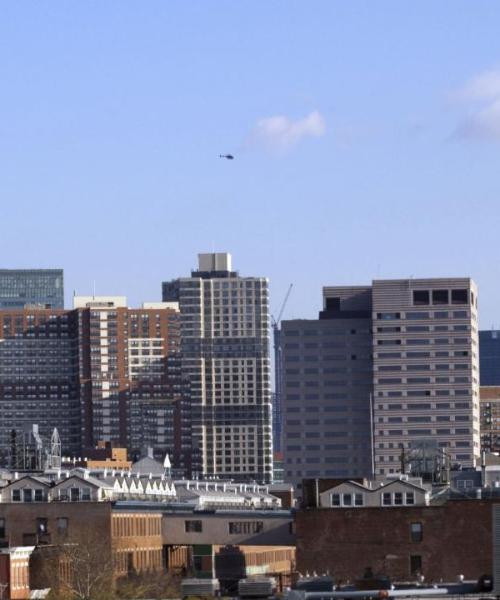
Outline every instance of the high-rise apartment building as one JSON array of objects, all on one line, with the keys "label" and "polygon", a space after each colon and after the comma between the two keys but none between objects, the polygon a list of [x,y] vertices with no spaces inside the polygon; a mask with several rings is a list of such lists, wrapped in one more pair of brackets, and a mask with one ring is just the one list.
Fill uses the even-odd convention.
[{"label": "high-rise apartment building", "polygon": [[63,269],[0,269],[0,309],[21,309],[35,305],[47,308],[58,309],[64,309]]},{"label": "high-rise apartment building", "polygon": [[473,280],[466,278],[379,280],[372,283],[374,379],[374,432],[376,473],[383,474],[399,471],[402,453],[415,448],[424,441],[449,457],[451,463],[468,467],[473,465],[480,452],[479,425],[479,359],[477,305],[477,290]]},{"label": "high-rise apartment building", "polygon": [[94,447],[98,441],[109,441],[128,448],[131,456],[138,455],[145,446],[152,447],[159,458],[170,452],[173,468],[190,473],[190,431],[186,413],[186,389],[181,376],[180,353],[180,318],[177,306],[164,303],[146,303],[139,309],[128,308],[124,297],[74,297],[74,310],[57,310],[34,308],[15,311],[0,310],[0,448],[8,453],[12,429],[20,433],[38,423],[40,435],[47,439],[55,426],[59,430],[64,455],[81,456],[82,449]]},{"label": "high-rise apartment building", "polygon": [[[318,477],[355,476],[366,470],[367,456],[373,456],[374,474],[385,475],[412,468],[426,472],[435,464],[473,466],[480,453],[479,422],[479,369],[477,315],[477,291],[474,282],[468,278],[379,280],[364,288],[329,287],[324,289],[324,309],[318,321],[283,321],[283,385],[285,412],[285,479],[297,482],[301,477]],[[367,453],[366,443],[372,443],[374,449]]]},{"label": "high-rise apartment building", "polygon": [[500,330],[484,330],[479,332],[479,352],[480,380],[481,386],[500,386]]},{"label": "high-rise apartment building", "polygon": [[73,302],[78,315],[79,339],[79,377],[81,394],[83,447],[92,447],[100,440],[110,441],[128,448],[131,455],[138,454],[144,446],[151,446],[160,458],[166,451],[171,452],[174,466],[189,471],[189,447],[181,447],[182,441],[174,426],[179,415],[184,397],[180,366],[180,328],[178,306],[166,303],[145,303],[141,309],[128,308],[125,297],[76,297]]},{"label": "high-rise apartment building", "polygon": [[205,476],[218,476],[269,482],[272,478],[271,391],[270,382],[268,281],[261,277],[241,277],[232,270],[230,254],[199,254],[199,269],[187,277],[163,283],[163,301],[179,301],[181,316],[182,358],[183,372],[190,384],[191,420],[193,447],[193,470]]},{"label": "high-rise apartment building", "polygon": [[284,424],[284,468],[286,481],[298,484],[305,478],[370,477],[372,461],[372,446],[370,434],[370,397],[373,392],[371,333],[371,291],[369,287],[349,288],[333,287],[324,289],[324,309],[317,320],[282,320],[283,392]]}]

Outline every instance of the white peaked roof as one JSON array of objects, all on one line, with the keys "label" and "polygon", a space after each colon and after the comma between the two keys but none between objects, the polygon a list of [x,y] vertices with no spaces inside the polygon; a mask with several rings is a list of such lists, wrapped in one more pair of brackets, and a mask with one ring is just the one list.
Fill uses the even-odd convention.
[{"label": "white peaked roof", "polygon": [[165,469],[170,469],[171,467],[171,462],[169,456],[169,454],[167,453],[164,460],[163,465]]}]

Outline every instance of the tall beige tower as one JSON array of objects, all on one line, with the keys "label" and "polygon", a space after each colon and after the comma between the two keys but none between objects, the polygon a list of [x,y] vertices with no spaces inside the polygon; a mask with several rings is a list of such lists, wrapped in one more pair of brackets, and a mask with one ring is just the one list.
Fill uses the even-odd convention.
[{"label": "tall beige tower", "polygon": [[[479,417],[479,379],[477,289],[475,284],[470,278],[445,278],[437,279],[374,280],[372,287],[373,310],[374,422],[375,470],[379,475],[400,471],[402,456],[413,455],[433,460],[436,451],[448,457],[451,465],[473,466],[480,453]],[[420,456],[415,450],[421,448]]]},{"label": "tall beige tower", "polygon": [[191,398],[190,409],[193,451],[193,473],[205,476],[228,477],[239,480],[253,479],[268,483],[272,477],[271,393],[270,382],[268,280],[261,277],[240,277],[232,268],[230,255],[223,253],[199,255],[199,267],[189,277],[163,283],[163,301],[178,301],[181,313],[182,361],[183,375],[189,380]]}]

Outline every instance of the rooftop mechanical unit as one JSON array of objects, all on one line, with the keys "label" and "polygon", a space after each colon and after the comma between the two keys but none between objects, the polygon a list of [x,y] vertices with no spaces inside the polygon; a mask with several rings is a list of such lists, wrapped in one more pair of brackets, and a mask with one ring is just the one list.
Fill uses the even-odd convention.
[{"label": "rooftop mechanical unit", "polygon": [[240,598],[265,598],[273,595],[276,589],[276,582],[274,578],[270,577],[254,577],[240,580],[238,584],[238,593]]},{"label": "rooftop mechanical unit", "polygon": [[220,586],[218,579],[211,579],[192,578],[188,579],[182,579],[181,585],[182,597],[185,598],[190,596],[199,597],[214,597],[219,595]]},{"label": "rooftop mechanical unit", "polygon": [[313,592],[329,592],[333,591],[334,587],[334,581],[332,577],[327,575],[322,576],[308,577],[299,579],[295,585],[295,589],[304,591]]}]

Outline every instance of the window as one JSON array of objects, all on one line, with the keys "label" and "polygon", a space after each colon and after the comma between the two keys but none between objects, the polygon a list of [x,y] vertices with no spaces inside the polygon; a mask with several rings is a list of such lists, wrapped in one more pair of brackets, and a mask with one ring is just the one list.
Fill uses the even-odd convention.
[{"label": "window", "polygon": [[44,501],[44,490],[42,489],[35,489],[34,492],[34,498],[35,502],[40,502]]},{"label": "window", "polygon": [[420,573],[422,568],[422,559],[420,555],[410,555],[410,575],[415,575]]},{"label": "window", "polygon": [[451,290],[451,298],[452,304],[468,304],[468,290],[466,289],[457,289],[455,290]]},{"label": "window", "polygon": [[403,503],[403,493],[401,492],[396,492],[394,495],[394,504],[397,505],[402,505]]},{"label": "window", "polygon": [[259,533],[263,531],[263,521],[241,521],[237,522],[229,522],[229,534],[252,534]]},{"label": "window", "polygon": [[377,319],[382,320],[395,320],[400,319],[400,313],[377,313]]},{"label": "window", "polygon": [[423,528],[422,523],[418,522],[414,522],[410,524],[410,535],[411,541],[417,543],[417,542],[421,542],[423,538]]},{"label": "window", "polygon": [[12,490],[12,501],[15,502],[20,502],[21,500],[21,490],[19,489],[16,489]]},{"label": "window", "polygon": [[83,488],[82,489],[82,493],[81,497],[82,501],[90,501],[91,499],[91,492],[89,487],[85,487]]},{"label": "window", "polygon": [[185,532],[202,532],[202,521],[200,520],[186,520],[185,523]]},{"label": "window", "polygon": [[78,488],[71,488],[70,491],[70,500],[73,501],[79,501],[80,499],[80,489]]},{"label": "window", "polygon": [[33,500],[33,490],[28,488],[24,488],[26,489],[23,489],[23,496],[24,502],[32,502]]},{"label": "window", "polygon": [[343,506],[351,506],[352,504],[352,495],[350,494],[343,494]]},{"label": "window", "polygon": [[355,504],[355,506],[363,506],[364,504],[363,498],[363,494],[359,493],[355,493],[357,494],[354,494]]},{"label": "window", "polygon": [[392,497],[390,492],[384,492],[382,495],[382,503],[384,506],[388,506],[392,505]]},{"label": "window", "polygon": [[5,520],[4,518],[0,518],[0,538],[5,538],[5,532],[6,534],[5,525]]},{"label": "window", "polygon": [[336,506],[336,507],[340,506],[340,495],[338,494],[331,494],[331,506]]},{"label": "window", "polygon": [[62,536],[67,534],[68,526],[68,518],[64,517],[59,517],[57,520],[57,530],[58,534]]},{"label": "window", "polygon": [[444,305],[448,304],[449,300],[448,299],[448,290],[433,290],[432,293],[432,301],[433,305]]},{"label": "window", "polygon": [[409,505],[414,505],[415,503],[415,499],[414,492],[406,492],[406,504]]},{"label": "window", "polygon": [[437,311],[435,312],[434,313],[434,318],[437,319],[444,319],[448,318],[448,311]]},{"label": "window", "polygon": [[425,290],[414,290],[413,293],[413,304],[416,305],[429,305],[429,300],[430,294],[429,296],[429,291]]},{"label": "window", "polygon": [[37,518],[36,520],[37,534],[39,535],[43,535],[48,533],[48,522],[47,518]]},{"label": "window", "polygon": [[427,312],[407,312],[406,315],[406,319],[411,320],[415,320],[428,319],[429,317],[429,313]]}]

